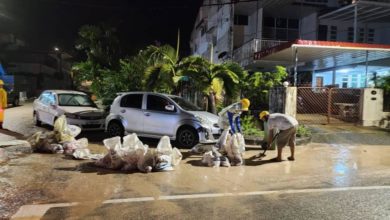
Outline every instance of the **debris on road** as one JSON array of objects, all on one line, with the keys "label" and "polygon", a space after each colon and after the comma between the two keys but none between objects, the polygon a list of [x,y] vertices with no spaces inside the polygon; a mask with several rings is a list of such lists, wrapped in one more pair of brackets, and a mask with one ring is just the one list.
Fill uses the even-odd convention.
[{"label": "debris on road", "polygon": [[123,137],[123,144],[122,145],[120,137],[115,137],[103,140],[103,142],[109,152],[100,160],[96,161],[95,165],[101,167],[111,169],[127,171],[134,171],[138,170],[142,172],[148,173],[152,171],[164,171],[173,170],[173,166],[177,166],[180,162],[182,158],[180,151],[176,148],[172,148],[169,137],[165,136],[162,137],[159,142],[156,149],[149,149],[148,145],[145,145],[140,141],[135,133]]},{"label": "debris on road", "polygon": [[75,159],[99,159],[103,156],[99,154],[92,154],[88,148],[88,139],[82,138],[77,140],[74,138],[80,134],[81,130],[78,126],[72,125],[68,125],[64,115],[58,118],[55,122],[53,131],[47,132],[38,132],[29,137],[27,140],[31,145],[33,152],[48,153],[53,153],[64,154],[67,156],[71,156]]}]

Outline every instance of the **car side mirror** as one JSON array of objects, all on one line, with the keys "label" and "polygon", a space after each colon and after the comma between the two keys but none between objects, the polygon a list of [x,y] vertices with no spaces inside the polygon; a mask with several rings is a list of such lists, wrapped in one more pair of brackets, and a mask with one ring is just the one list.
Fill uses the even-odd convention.
[{"label": "car side mirror", "polygon": [[53,109],[57,109],[58,106],[55,104],[50,104],[51,108]]},{"label": "car side mirror", "polygon": [[166,105],[165,108],[165,110],[170,111],[174,111],[175,110],[175,106],[173,105]]}]

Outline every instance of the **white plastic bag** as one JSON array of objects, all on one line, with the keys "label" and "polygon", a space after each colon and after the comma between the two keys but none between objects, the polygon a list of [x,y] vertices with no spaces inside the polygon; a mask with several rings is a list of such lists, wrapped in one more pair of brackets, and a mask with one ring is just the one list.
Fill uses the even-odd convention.
[{"label": "white plastic bag", "polygon": [[156,148],[157,152],[163,155],[171,155],[172,153],[172,146],[170,142],[170,140],[168,136],[163,136],[160,140]]},{"label": "white plastic bag", "polygon": [[237,139],[240,153],[244,153],[245,152],[245,148],[246,146],[244,136],[240,133],[237,134]]},{"label": "white plastic bag", "polygon": [[67,122],[65,115],[62,115],[55,121],[54,126],[54,131],[56,135],[56,138],[58,142],[69,142],[74,141],[76,136],[81,132],[81,128],[78,127],[73,125],[68,125]]},{"label": "white plastic bag", "polygon": [[181,161],[183,156],[179,149],[175,148],[173,148],[172,154],[171,158],[172,156],[172,165],[175,166],[179,165],[180,161]]},{"label": "white plastic bag", "polygon": [[148,149],[148,146],[143,144],[139,139],[135,133],[133,133],[133,134],[125,136],[124,139],[122,147],[119,151],[118,153],[121,157],[124,162],[124,167],[121,169],[124,170],[129,171],[137,169],[137,165],[140,158],[144,156]]}]

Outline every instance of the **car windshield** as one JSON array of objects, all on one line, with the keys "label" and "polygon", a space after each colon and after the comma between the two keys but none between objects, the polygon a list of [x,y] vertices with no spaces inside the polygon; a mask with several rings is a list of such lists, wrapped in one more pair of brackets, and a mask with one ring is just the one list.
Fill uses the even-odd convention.
[{"label": "car windshield", "polygon": [[79,94],[58,94],[59,104],[61,106],[71,106],[96,107],[96,106],[93,102],[87,95]]},{"label": "car windshield", "polygon": [[202,111],[202,109],[195,105],[180,97],[174,96],[170,96],[170,98],[174,101],[183,109],[189,111]]}]

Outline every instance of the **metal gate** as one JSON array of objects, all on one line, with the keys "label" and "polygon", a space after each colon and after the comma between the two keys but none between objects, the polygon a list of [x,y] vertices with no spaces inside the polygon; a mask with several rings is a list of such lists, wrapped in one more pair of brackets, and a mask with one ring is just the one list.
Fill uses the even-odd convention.
[{"label": "metal gate", "polygon": [[360,103],[361,89],[328,88],[324,87],[297,87],[297,118],[300,123],[307,124],[319,124],[342,123],[356,123],[359,121],[360,111]]}]

